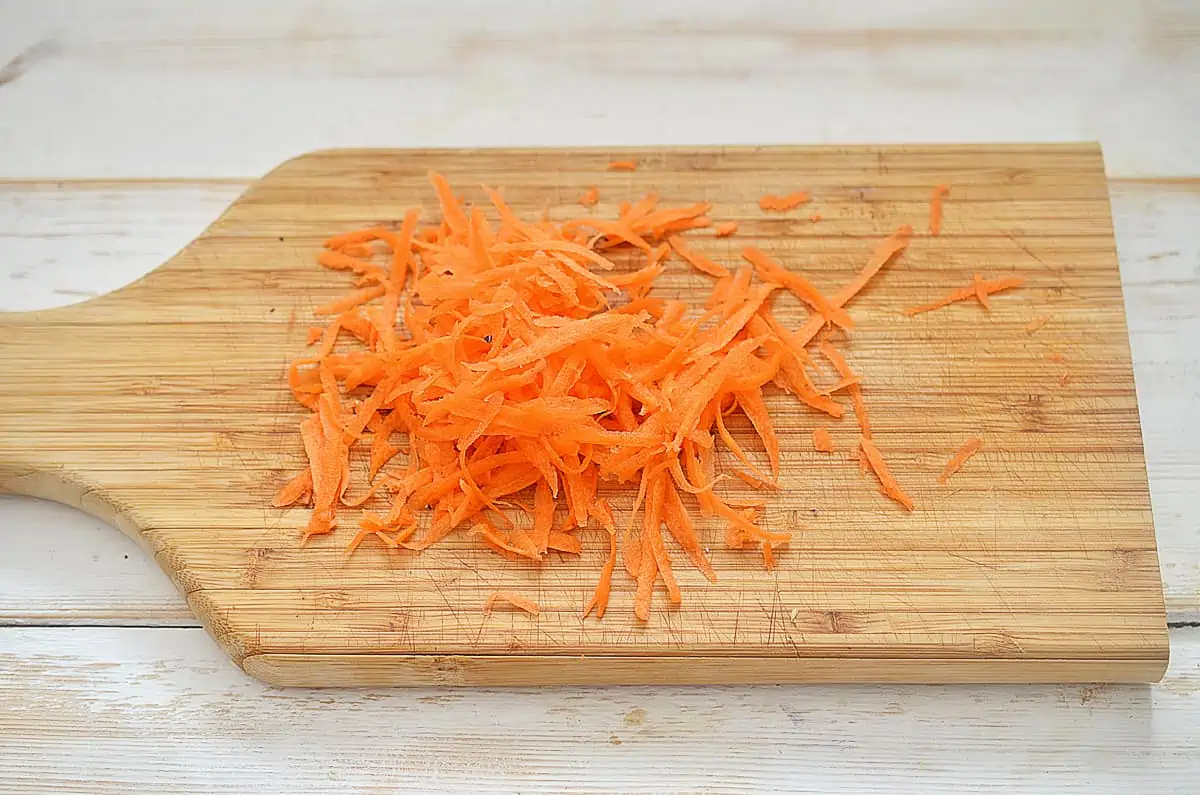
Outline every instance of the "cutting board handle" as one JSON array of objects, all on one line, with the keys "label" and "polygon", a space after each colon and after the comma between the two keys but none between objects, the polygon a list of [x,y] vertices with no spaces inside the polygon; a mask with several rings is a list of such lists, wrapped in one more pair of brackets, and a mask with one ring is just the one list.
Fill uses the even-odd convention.
[{"label": "cutting board handle", "polygon": [[[0,493],[22,494],[57,501],[82,510],[117,527],[140,541],[138,522],[130,510],[111,499],[108,487],[89,454],[101,434],[99,418],[144,416],[145,409],[136,378],[123,374],[126,363],[137,359],[141,343],[125,338],[123,346],[111,344],[121,334],[103,335],[105,316],[111,320],[123,311],[117,306],[127,288],[78,304],[46,310],[0,313],[0,400]],[[132,460],[139,452],[130,450]]]}]

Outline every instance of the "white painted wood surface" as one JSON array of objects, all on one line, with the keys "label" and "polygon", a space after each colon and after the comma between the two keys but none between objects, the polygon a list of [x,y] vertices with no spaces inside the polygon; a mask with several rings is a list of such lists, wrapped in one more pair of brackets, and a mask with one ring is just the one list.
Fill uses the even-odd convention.
[{"label": "white painted wood surface", "polygon": [[1099,139],[1105,146],[1172,635],[1173,659],[1168,679],[1154,688],[750,688],[499,691],[281,691],[267,688],[232,670],[149,559],[119,533],[69,509],[15,498],[0,500],[0,792],[438,791],[766,791],[1052,791],[1072,783],[1091,791],[1189,792],[1200,775],[1200,609],[1200,143],[1200,9],[1190,2],[873,2],[724,4],[690,2],[508,5],[445,1],[405,4],[324,1],[290,5],[239,0],[182,6],[145,1],[0,3],[0,311],[65,304],[120,286],[154,267],[199,232],[254,176],[302,150],[332,146],[501,145]]},{"label": "white painted wood surface", "polygon": [[432,792],[612,793],[817,791],[842,793],[909,792],[925,793],[1059,791],[1070,784],[1090,793],[1159,793],[1195,791],[1196,707],[1200,694],[1200,644],[1194,634],[1181,636],[1168,677],[1157,687],[1096,686],[948,687],[917,686],[465,689],[303,691],[272,688],[242,675],[199,629],[27,628],[11,630],[0,665],[21,675],[0,677],[0,792],[146,791],[182,793]]}]

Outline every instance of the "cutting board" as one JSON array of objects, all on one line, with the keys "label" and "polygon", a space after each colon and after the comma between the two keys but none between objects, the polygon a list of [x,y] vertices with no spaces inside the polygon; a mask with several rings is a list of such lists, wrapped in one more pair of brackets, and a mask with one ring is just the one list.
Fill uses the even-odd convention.
[{"label": "cutting board", "polygon": [[[0,489],[61,500],[107,520],[138,540],[175,582],[212,635],[245,672],[287,685],[640,683],[1152,681],[1165,671],[1168,641],[1132,370],[1102,157],[1097,145],[703,148],[628,150],[322,151],[290,160],[256,183],[191,245],[137,283],[77,306],[0,318]],[[757,555],[723,549],[721,527],[700,523],[720,579],[711,585],[683,562],[676,566],[685,599],[672,610],[660,593],[648,624],[633,619],[631,584],[619,574],[605,619],[579,617],[608,549],[601,531],[585,531],[582,556],[554,554],[540,565],[503,560],[465,534],[419,555],[366,546],[348,557],[353,511],[333,535],[299,545],[308,510],[269,508],[274,490],[303,465],[298,408],[284,386],[285,365],[302,352],[315,307],[347,291],[346,278],[315,265],[323,238],[366,225],[395,222],[414,204],[437,217],[425,173],[438,168],[473,202],[483,199],[479,183],[503,186],[511,203],[525,215],[576,216],[584,188],[599,186],[601,215],[614,216],[618,203],[656,189],[667,204],[711,200],[713,219],[740,221],[735,237],[691,234],[692,245],[727,263],[752,242],[830,292],[851,279],[881,238],[904,222],[917,229],[912,243],[849,308],[858,326],[843,348],[863,382],[878,445],[917,508],[905,513],[857,466],[853,416],[837,423],[771,394],[783,455],[783,489],[769,496],[764,526],[794,534],[769,573]],[[968,284],[974,275],[1024,277],[1024,288],[994,297],[991,312],[967,302],[909,319],[899,311]],[[538,599],[541,615],[482,610],[486,597],[499,588]],[[659,294],[700,301],[703,284],[675,263]],[[945,486],[936,477],[956,448],[976,434],[984,448]],[[790,213],[763,213],[758,196],[808,190],[813,201]],[[927,234],[931,187],[949,184],[942,235]],[[814,453],[811,431],[828,428],[838,452]],[[637,160],[635,172],[605,171],[614,158]],[[784,318],[797,323],[803,310],[781,301]],[[633,498],[614,498],[622,517]],[[748,427],[733,429],[754,447]]]}]

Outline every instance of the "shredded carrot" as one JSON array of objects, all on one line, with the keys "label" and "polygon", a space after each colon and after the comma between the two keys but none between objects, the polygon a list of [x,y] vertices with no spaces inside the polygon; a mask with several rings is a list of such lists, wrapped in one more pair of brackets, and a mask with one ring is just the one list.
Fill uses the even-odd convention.
[{"label": "shredded carrot", "polygon": [[819,452],[828,453],[834,452],[835,447],[831,436],[828,431],[822,428],[818,428],[813,431],[813,445],[815,450]]},{"label": "shredded carrot", "polygon": [[[356,290],[317,309],[329,322],[306,335],[312,349],[287,369],[287,386],[308,413],[298,430],[307,466],[291,475],[272,498],[275,505],[310,505],[302,541],[337,531],[340,511],[363,506],[348,552],[372,540],[387,548],[419,552],[460,531],[502,557],[546,564],[560,553],[579,554],[592,542],[588,527],[598,522],[608,540],[607,557],[583,615],[605,616],[619,563],[628,575],[635,617],[649,621],[654,595],[661,587],[672,605],[683,601],[672,555],[678,551],[710,581],[716,576],[690,511],[724,524],[727,547],[753,551],[769,569],[791,536],[761,527],[765,503],[728,500],[716,488],[733,476],[760,488],[778,488],[783,456],[772,415],[778,386],[815,410],[840,418],[845,409],[834,396],[848,392],[863,433],[863,455],[893,498],[910,507],[873,445],[858,376],[824,335],[819,344],[841,380],[822,391],[812,384],[810,345],[827,326],[854,327],[844,307],[908,244],[912,229],[903,226],[872,249],[862,270],[830,295],[752,246],[745,255],[750,262],[733,270],[684,242],[684,233],[711,225],[719,236],[736,232],[736,221],[712,225],[706,201],[682,207],[662,206],[654,193],[621,206],[617,218],[522,219],[496,190],[482,189],[493,213],[468,203],[441,174],[428,174],[441,216],[425,223],[413,209],[397,228],[384,224],[330,238],[317,262],[354,280]],[[715,279],[704,312],[650,293],[664,274],[689,267]],[[787,328],[771,310],[771,301],[785,287],[814,310],[797,329]],[[638,491],[620,531],[600,489]],[[484,606],[489,612],[498,599],[536,615],[535,602],[499,591]],[[754,433],[739,441],[726,422],[740,412]],[[741,465],[714,473],[717,450],[724,447]],[[795,193],[776,202],[786,210],[808,198]],[[611,164],[616,169],[637,167],[630,161]]]},{"label": "shredded carrot", "polygon": [[599,200],[599,192],[596,186],[591,186],[579,197],[579,204],[580,204],[586,207],[591,207],[597,204]]},{"label": "shredded carrot", "polygon": [[822,216],[818,213],[813,213],[809,219],[811,223],[818,223],[822,220]]},{"label": "shredded carrot", "polygon": [[725,222],[716,223],[713,227],[714,232],[717,237],[725,237],[733,235],[737,232],[739,225],[737,221],[729,221]]},{"label": "shredded carrot", "polygon": [[971,437],[965,442],[949,461],[938,478],[939,483],[944,484],[948,482],[949,478],[959,470],[967,460],[971,458],[981,448],[982,440],[977,437]]},{"label": "shredded carrot", "polygon": [[638,163],[633,160],[617,160],[609,163],[607,169],[611,171],[633,171],[637,169]]},{"label": "shredded carrot", "polygon": [[908,308],[903,310],[904,315],[912,316],[944,307],[956,302],[975,299],[986,309],[990,309],[990,304],[987,299],[988,295],[1022,286],[1024,280],[1019,277],[1007,277],[991,281],[984,280],[976,273],[971,285],[954,291],[940,299],[929,303]]},{"label": "shredded carrot", "polygon": [[823,295],[806,279],[800,274],[785,269],[775,260],[753,246],[747,246],[742,253],[743,258],[752,263],[764,281],[777,283],[786,288],[818,312],[830,323],[834,323],[848,330],[854,327],[853,322],[845,311],[832,303]]},{"label": "shredded carrot", "polygon": [[668,240],[671,247],[679,256],[694,267],[698,271],[717,278],[723,278],[729,276],[729,270],[714,262],[703,254],[691,248],[679,236],[673,235]]},{"label": "shredded carrot", "polygon": [[912,501],[899,485],[890,472],[880,452],[871,439],[864,435],[860,440],[861,449],[869,466],[873,470],[880,481],[884,494],[898,503],[910,512],[915,508]]},{"label": "shredded carrot", "polygon": [[1034,317],[1025,327],[1025,333],[1032,334],[1038,331],[1050,322],[1052,319],[1050,315]]},{"label": "shredded carrot", "polygon": [[484,606],[484,612],[490,614],[498,602],[504,602],[533,616],[538,616],[540,612],[538,603],[520,595],[506,591],[496,591],[489,595]]},{"label": "shredded carrot", "polygon": [[930,209],[929,231],[932,236],[936,236],[940,235],[942,225],[943,211],[943,203],[945,195],[949,193],[949,186],[945,184],[939,184],[932,189]]},{"label": "shredded carrot", "polygon": [[806,191],[796,191],[783,196],[772,194],[766,194],[759,199],[759,206],[764,211],[786,212],[810,201],[811,197]]}]

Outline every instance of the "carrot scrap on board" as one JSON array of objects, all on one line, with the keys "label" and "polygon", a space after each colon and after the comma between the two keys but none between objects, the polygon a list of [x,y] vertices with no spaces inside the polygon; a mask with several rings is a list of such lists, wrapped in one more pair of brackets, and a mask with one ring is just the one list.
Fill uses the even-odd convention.
[{"label": "carrot scrap on board", "polygon": [[739,225],[737,221],[728,221],[714,224],[713,228],[714,232],[717,237],[725,237],[733,235],[737,232]]},{"label": "carrot scrap on board", "polygon": [[[298,432],[307,466],[290,476],[273,497],[274,505],[310,505],[302,541],[337,531],[340,511],[363,506],[348,553],[372,539],[386,549],[418,552],[461,532],[502,557],[547,565],[583,551],[595,523],[605,531],[608,555],[582,614],[604,617],[620,569],[624,569],[635,616],[647,621],[657,588],[674,604],[683,599],[671,556],[676,547],[709,580],[717,579],[691,512],[724,525],[726,546],[761,554],[764,567],[774,567],[791,536],[762,527],[763,505],[727,498],[716,487],[732,475],[761,488],[777,488],[782,453],[765,391],[778,387],[812,409],[840,418],[845,408],[834,396],[847,391],[863,432],[863,453],[894,500],[907,501],[874,447],[859,382],[826,335],[818,343],[842,379],[824,392],[811,383],[809,346],[828,325],[854,327],[845,307],[909,242],[912,229],[904,226],[872,248],[862,269],[834,293],[821,293],[806,279],[751,246],[748,263],[734,269],[714,261],[682,240],[685,232],[711,224],[706,201],[682,207],[662,206],[654,193],[621,205],[617,218],[522,219],[497,190],[483,189],[490,212],[465,202],[439,173],[429,173],[441,216],[424,223],[412,209],[397,228],[381,225],[330,237],[317,263],[353,277],[356,290],[320,308],[328,323],[306,335],[313,349],[287,367],[286,382],[297,402],[309,410]],[[651,294],[661,275],[686,266],[714,281],[704,310]],[[786,288],[813,310],[796,329],[781,323],[770,304]],[[770,471],[759,469],[726,423],[735,411],[745,415]],[[602,494],[623,487],[638,496],[619,525]],[[498,599],[536,615],[538,605],[515,594],[496,592],[484,606],[489,612]],[[742,466],[716,474],[715,453],[724,446]]]},{"label": "carrot scrap on board", "polygon": [[766,211],[784,212],[791,210],[811,200],[810,194],[804,191],[796,191],[785,195],[768,194],[761,196],[758,202],[761,210]]},{"label": "carrot scrap on board", "polygon": [[939,483],[946,484],[951,476],[957,472],[967,460],[971,458],[981,448],[982,440],[977,437],[970,437],[959,449],[948,462],[938,478]]},{"label": "carrot scrap on board", "polygon": [[597,204],[599,200],[599,192],[597,186],[590,186],[580,197],[578,201],[582,206],[591,207]]},{"label": "carrot scrap on board", "polygon": [[484,612],[490,614],[498,602],[506,603],[523,611],[533,616],[538,616],[541,611],[537,602],[508,591],[496,591],[489,595],[484,606]]},{"label": "carrot scrap on board", "polygon": [[984,280],[976,273],[971,285],[954,291],[944,297],[929,303],[907,308],[902,311],[908,317],[942,308],[956,302],[975,299],[986,309],[990,309],[990,304],[987,299],[988,295],[1022,286],[1024,280],[1020,277],[1006,277],[990,281]]},{"label": "carrot scrap on board", "polygon": [[818,213],[813,213],[809,218],[810,222],[815,224],[820,222],[824,218]]},{"label": "carrot scrap on board", "polygon": [[930,205],[930,210],[929,231],[932,236],[939,236],[941,231],[943,215],[943,208],[944,198],[948,193],[950,189],[948,185],[944,184],[939,184],[932,189]]},{"label": "carrot scrap on board", "polygon": [[865,457],[867,463],[879,479],[884,494],[898,503],[910,512],[915,508],[912,501],[899,485],[890,472],[880,452],[873,442],[869,437],[863,436],[860,440],[861,450]]},{"label": "carrot scrap on board", "polygon": [[1038,331],[1050,322],[1052,318],[1050,315],[1034,317],[1025,327],[1025,333],[1032,334]]},{"label": "carrot scrap on board", "polygon": [[638,164],[635,160],[618,160],[610,162],[607,166],[607,170],[614,171],[633,171],[637,169]]},{"label": "carrot scrap on board", "polygon": [[832,438],[828,431],[822,428],[818,428],[813,431],[813,446],[816,451],[824,453],[832,453],[835,449]]}]

